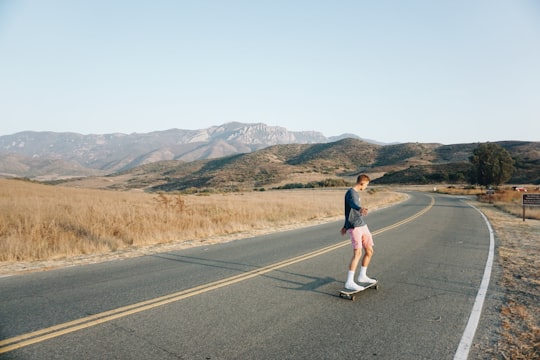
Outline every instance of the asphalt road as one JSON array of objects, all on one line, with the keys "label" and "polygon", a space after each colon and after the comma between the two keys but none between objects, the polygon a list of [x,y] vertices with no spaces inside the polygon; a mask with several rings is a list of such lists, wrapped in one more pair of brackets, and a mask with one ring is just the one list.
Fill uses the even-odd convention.
[{"label": "asphalt road", "polygon": [[367,274],[380,280],[379,290],[367,289],[354,302],[337,297],[344,283],[351,252],[348,239],[339,235],[341,222],[327,224],[216,245],[105,263],[68,268],[46,272],[0,278],[0,359],[335,359],[339,358],[372,359],[452,359],[461,340],[483,276],[490,242],[488,228],[480,213],[459,198],[433,194],[410,193],[410,198],[401,204],[372,213],[366,218],[375,240],[375,254]]}]

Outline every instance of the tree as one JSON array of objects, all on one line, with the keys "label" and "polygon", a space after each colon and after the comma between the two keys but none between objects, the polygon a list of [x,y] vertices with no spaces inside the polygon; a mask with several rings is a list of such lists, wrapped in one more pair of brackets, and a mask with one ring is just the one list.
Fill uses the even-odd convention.
[{"label": "tree", "polygon": [[475,183],[486,186],[493,185],[500,185],[510,180],[514,170],[514,162],[509,153],[500,145],[492,143],[485,143],[479,145],[473,152],[473,156],[470,157],[470,161],[473,166],[471,177],[471,183]]}]

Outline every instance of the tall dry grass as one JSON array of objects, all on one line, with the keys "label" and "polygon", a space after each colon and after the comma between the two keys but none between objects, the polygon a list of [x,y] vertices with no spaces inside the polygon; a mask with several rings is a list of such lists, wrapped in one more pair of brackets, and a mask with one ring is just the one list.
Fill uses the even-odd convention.
[{"label": "tall dry grass", "polygon": [[[513,189],[503,189],[495,191],[492,195],[484,194],[478,197],[480,201],[494,204],[498,208],[510,214],[521,217],[523,216],[522,196],[524,193],[512,190]],[[540,219],[540,206],[525,206],[525,217],[529,219]],[[533,190],[527,193],[539,193],[540,191],[537,190]]]},{"label": "tall dry grass", "polygon": [[[50,186],[16,180],[0,179],[0,261],[20,261],[49,260],[88,254],[102,254],[140,246],[205,239],[212,236],[230,234],[318,219],[337,217],[342,215],[344,189],[318,191],[302,190],[213,194],[204,196],[190,195],[150,194],[139,192],[120,192]],[[379,191],[373,193],[365,192],[362,199],[372,210],[387,202],[397,201],[401,194]]]},{"label": "tall dry grass", "polygon": [[[480,202],[492,204],[499,209],[505,212],[519,217],[523,217],[522,195],[525,193],[513,190],[511,187],[505,187],[498,189],[492,194],[488,196],[486,189],[479,188],[439,187],[436,192],[457,195],[476,195]],[[540,206],[525,206],[525,214],[526,218],[540,220]],[[529,186],[528,194],[533,193],[540,193],[537,186]]]}]

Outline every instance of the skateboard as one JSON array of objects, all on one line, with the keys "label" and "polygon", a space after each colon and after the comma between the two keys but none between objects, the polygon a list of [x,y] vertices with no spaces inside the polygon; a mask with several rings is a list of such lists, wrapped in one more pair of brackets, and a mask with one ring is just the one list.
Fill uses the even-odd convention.
[{"label": "skateboard", "polygon": [[356,290],[358,291],[344,289],[339,292],[339,296],[342,298],[346,298],[355,301],[355,299],[356,295],[370,288],[375,289],[373,290],[378,290],[378,281],[374,282],[376,283],[360,283],[359,285],[363,286],[365,288],[362,290]]}]

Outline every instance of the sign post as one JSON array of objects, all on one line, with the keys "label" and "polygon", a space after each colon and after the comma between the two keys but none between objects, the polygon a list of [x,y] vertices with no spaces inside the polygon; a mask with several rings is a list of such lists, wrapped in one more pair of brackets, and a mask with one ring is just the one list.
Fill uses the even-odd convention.
[{"label": "sign post", "polygon": [[525,207],[528,206],[540,206],[540,194],[523,194],[522,196],[523,216],[523,221],[525,221]]}]

